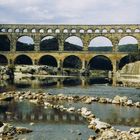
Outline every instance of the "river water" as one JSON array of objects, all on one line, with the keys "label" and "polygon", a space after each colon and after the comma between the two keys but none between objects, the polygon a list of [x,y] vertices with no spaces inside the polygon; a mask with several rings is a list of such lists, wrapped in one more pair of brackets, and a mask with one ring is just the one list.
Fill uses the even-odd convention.
[{"label": "river water", "polygon": [[[24,126],[32,129],[34,132],[27,135],[22,135],[18,137],[19,139],[36,140],[40,139],[43,140],[84,140],[88,139],[89,135],[94,135],[94,132],[88,129],[87,126],[86,121],[82,118],[73,114],[67,114],[63,112],[56,110],[44,109],[43,106],[36,105],[26,102],[14,103],[16,102],[3,102],[0,107],[2,107],[0,113],[0,119],[6,122],[9,122],[17,126]],[[117,95],[124,96],[128,97],[134,101],[140,101],[140,89],[124,87],[112,87],[107,79],[85,78],[84,77],[80,78],[79,77],[55,78],[51,77],[47,78],[37,78],[34,77],[30,78],[21,78],[14,81],[1,81],[0,88],[0,92],[12,90],[21,91],[27,91],[29,90],[37,92],[38,91],[49,92],[53,94],[57,94],[62,93],[68,95],[87,95],[92,96],[107,97],[112,98]],[[75,106],[76,108],[80,108],[85,105],[88,108],[98,117],[103,121],[107,122],[113,125],[113,126],[122,130],[127,130],[131,127],[140,126],[140,112],[139,108],[127,107],[108,104],[106,105],[104,104],[94,103],[90,105],[86,105],[81,103],[67,103],[63,102],[62,104],[65,106]],[[12,112],[12,116],[5,113],[7,112]],[[34,125],[31,125],[32,123],[33,121]]]}]

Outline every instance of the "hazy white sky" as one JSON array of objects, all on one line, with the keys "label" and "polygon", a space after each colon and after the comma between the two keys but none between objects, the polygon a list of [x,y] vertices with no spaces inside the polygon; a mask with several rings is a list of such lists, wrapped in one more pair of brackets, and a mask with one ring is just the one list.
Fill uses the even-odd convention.
[{"label": "hazy white sky", "polygon": [[55,24],[61,23],[74,24],[115,24],[126,23],[139,24],[140,22],[140,10],[139,8],[140,4],[140,0],[87,0],[0,0],[0,23],[39,23],[50,24],[48,23]]}]

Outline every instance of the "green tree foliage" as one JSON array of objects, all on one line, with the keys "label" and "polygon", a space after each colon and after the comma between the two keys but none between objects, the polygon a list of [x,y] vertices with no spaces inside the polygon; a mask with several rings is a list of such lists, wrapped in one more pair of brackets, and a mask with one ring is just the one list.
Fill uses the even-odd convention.
[{"label": "green tree foliage", "polygon": [[63,67],[68,68],[75,68],[80,69],[82,65],[81,61],[80,60],[80,59],[75,56],[70,56],[66,58],[63,64]]},{"label": "green tree foliage", "polygon": [[100,47],[89,47],[89,51],[102,51],[109,52],[107,51],[111,52],[112,51],[112,47],[110,46],[104,46]]},{"label": "green tree foliage", "polygon": [[129,54],[129,58],[130,62],[132,62],[139,61],[140,59],[140,52],[134,52],[136,53],[131,53]]},{"label": "green tree foliage", "polygon": [[41,51],[54,50],[58,50],[59,46],[58,48],[59,44],[58,46],[58,40],[55,38],[51,38],[53,39],[48,39],[41,41],[40,45],[40,49]]},{"label": "green tree foliage", "polygon": [[138,48],[138,44],[128,44],[124,45],[119,45],[118,47],[118,51],[121,52],[137,52]]},{"label": "green tree foliage", "polygon": [[16,48],[17,51],[33,51],[34,49],[34,44],[31,44],[23,43],[19,41],[17,41]]},{"label": "green tree foliage", "polygon": [[68,42],[65,42],[64,45],[64,50],[69,51],[82,51],[82,47],[78,45],[72,44]]}]

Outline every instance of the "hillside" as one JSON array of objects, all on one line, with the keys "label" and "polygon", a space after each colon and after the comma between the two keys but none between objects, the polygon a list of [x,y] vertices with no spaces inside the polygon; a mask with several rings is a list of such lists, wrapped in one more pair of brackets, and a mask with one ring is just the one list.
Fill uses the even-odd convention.
[{"label": "hillside", "polygon": [[138,44],[129,44],[125,45],[122,45],[118,46],[118,51],[121,52],[136,52],[138,47]]},{"label": "hillside", "polygon": [[16,45],[17,45],[16,48],[17,51],[30,51],[34,50],[34,44],[30,44],[24,43],[18,41]]},{"label": "hillside", "polygon": [[55,38],[51,38],[53,39],[48,39],[41,41],[40,46],[40,50],[42,51],[44,51],[47,50],[45,51],[50,50],[58,50],[58,40]]},{"label": "hillside", "polygon": [[65,42],[64,45],[64,50],[68,51],[72,50],[70,51],[82,51],[82,47],[78,45],[72,44],[68,42]]}]

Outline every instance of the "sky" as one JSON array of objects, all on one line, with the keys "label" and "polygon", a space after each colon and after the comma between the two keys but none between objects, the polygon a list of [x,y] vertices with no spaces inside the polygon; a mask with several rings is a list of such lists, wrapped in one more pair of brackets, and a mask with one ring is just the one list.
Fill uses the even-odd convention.
[{"label": "sky", "polygon": [[45,24],[139,24],[140,22],[140,11],[139,7],[140,5],[140,0],[0,0],[0,23],[24,23]]}]

